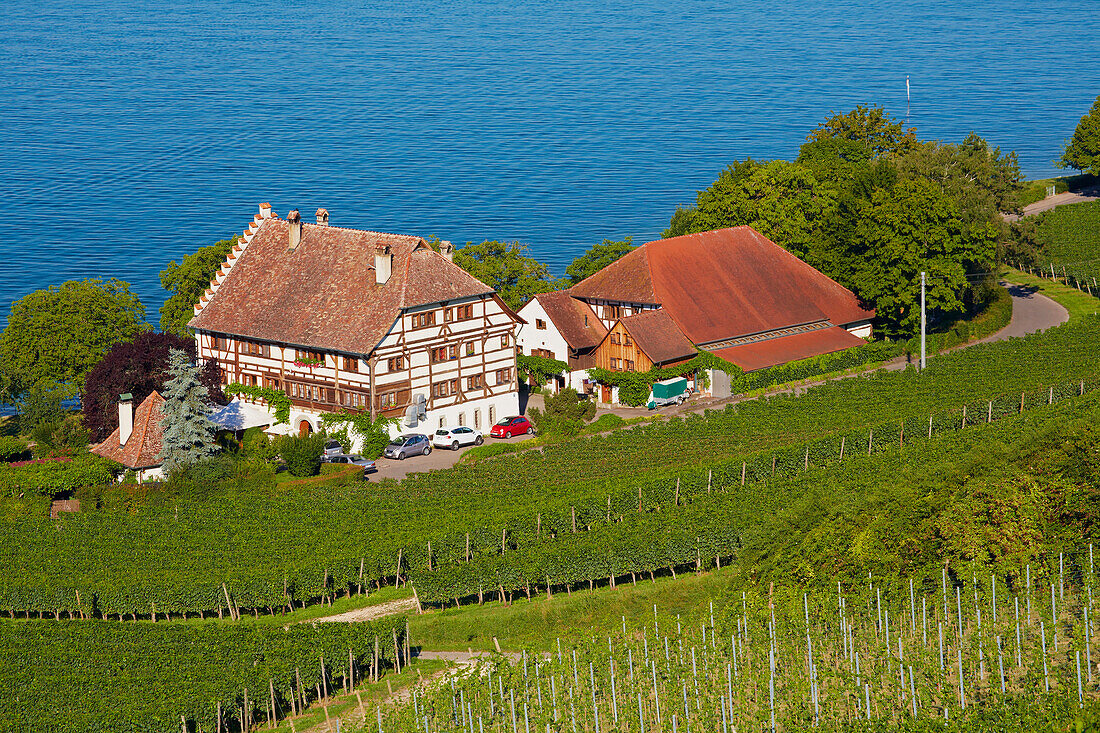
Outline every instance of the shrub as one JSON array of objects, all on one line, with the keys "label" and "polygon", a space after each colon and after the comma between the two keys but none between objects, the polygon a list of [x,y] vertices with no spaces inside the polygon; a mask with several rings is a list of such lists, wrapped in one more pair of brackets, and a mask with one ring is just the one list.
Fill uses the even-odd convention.
[{"label": "shrub", "polygon": [[266,462],[275,460],[277,454],[272,441],[259,427],[253,427],[245,430],[242,441],[242,453],[246,459]]},{"label": "shrub", "polygon": [[29,446],[22,440],[12,436],[0,436],[0,462],[9,462],[23,459],[28,457],[30,453]]},{"label": "shrub", "polygon": [[563,389],[556,395],[545,395],[544,410],[530,409],[529,415],[537,430],[544,435],[560,435],[569,436],[576,435],[587,421],[595,416],[596,406],[594,402],[581,399],[575,389],[567,387]]},{"label": "shrub", "polygon": [[286,463],[291,474],[297,477],[305,477],[317,475],[320,469],[323,446],[327,439],[326,435],[318,433],[306,436],[285,436],[278,441],[277,448],[279,454]]},{"label": "shrub", "polygon": [[612,413],[605,413],[591,423],[586,427],[585,431],[591,433],[612,430],[623,426],[627,421],[620,416]]}]

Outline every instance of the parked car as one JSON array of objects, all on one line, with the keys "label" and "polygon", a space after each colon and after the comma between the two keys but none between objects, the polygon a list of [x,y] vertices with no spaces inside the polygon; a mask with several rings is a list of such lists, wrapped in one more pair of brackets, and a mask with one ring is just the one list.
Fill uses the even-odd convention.
[{"label": "parked car", "polygon": [[506,417],[496,423],[492,428],[490,432],[491,436],[497,438],[509,438],[515,435],[528,434],[533,432],[534,428],[527,418],[520,416],[515,416],[511,417]]},{"label": "parked car", "polygon": [[471,445],[481,445],[483,441],[483,436],[481,432],[465,426],[458,426],[451,428],[442,428],[436,431],[431,442],[437,447],[457,450],[460,446]]},{"label": "parked car", "polygon": [[344,454],[344,448],[337,440],[328,440],[325,444],[322,454],[322,459],[323,459],[333,456]]},{"label": "parked car", "polygon": [[363,473],[369,473],[377,471],[376,463],[356,454],[341,454],[339,455],[327,456],[322,460],[329,463],[346,464],[351,464],[363,467]]},{"label": "parked car", "polygon": [[418,434],[406,434],[393,439],[386,447],[384,451],[384,457],[400,460],[412,455],[429,455],[432,449],[431,443],[426,435]]}]

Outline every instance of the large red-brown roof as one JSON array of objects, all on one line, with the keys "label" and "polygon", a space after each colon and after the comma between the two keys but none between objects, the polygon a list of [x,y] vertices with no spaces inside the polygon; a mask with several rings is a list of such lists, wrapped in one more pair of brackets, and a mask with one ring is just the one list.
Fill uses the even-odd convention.
[{"label": "large red-brown roof", "polygon": [[155,390],[140,403],[134,412],[132,432],[124,445],[120,445],[120,428],[116,428],[106,440],[90,448],[93,452],[116,461],[131,469],[149,468],[161,465],[162,461],[159,457],[162,446],[163,431],[162,427],[164,398]]},{"label": "large red-brown roof", "polygon": [[569,292],[576,297],[598,300],[608,300],[642,304],[660,305],[651,275],[650,263],[647,258],[647,246],[635,248],[619,259],[572,287]]},{"label": "large red-brown roof", "polygon": [[582,351],[593,348],[598,345],[608,333],[608,329],[586,302],[573,297],[566,291],[556,291],[535,295],[536,299],[567,343],[574,351]]},{"label": "large red-brown roof", "polygon": [[638,347],[656,364],[660,365],[694,356],[698,352],[693,345],[664,310],[644,310],[634,315],[622,318],[620,322],[633,339]]},{"label": "large red-brown roof", "polygon": [[584,298],[658,303],[693,343],[702,345],[740,336],[826,320],[841,325],[873,318],[874,311],[863,308],[854,294],[749,227],[741,226],[649,242],[570,289],[571,294]]},{"label": "large red-brown roof", "polygon": [[853,335],[845,329],[838,326],[827,327],[775,338],[771,338],[718,350],[714,352],[719,357],[735,364],[745,371],[753,371],[822,354],[839,351],[866,344],[864,340]]},{"label": "large red-brown roof", "polygon": [[[303,223],[300,243],[292,250],[289,246],[289,223],[273,217],[264,219],[218,289],[189,325],[196,329],[346,353],[369,354],[389,331],[402,309],[489,293],[493,290],[426,245],[422,238]],[[375,254],[380,247],[388,247],[393,256],[391,278],[383,285],[376,284]]]}]

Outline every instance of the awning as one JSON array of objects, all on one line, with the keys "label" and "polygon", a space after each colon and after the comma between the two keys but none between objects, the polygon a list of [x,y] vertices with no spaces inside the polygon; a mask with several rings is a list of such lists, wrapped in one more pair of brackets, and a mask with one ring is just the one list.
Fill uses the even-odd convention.
[{"label": "awning", "polygon": [[239,398],[235,398],[227,405],[219,409],[210,415],[211,421],[220,428],[231,430],[243,430],[253,427],[265,427],[273,424],[276,420],[267,410],[259,406],[243,402]]},{"label": "awning", "polygon": [[716,355],[739,366],[746,372],[753,371],[822,354],[835,352],[866,344],[864,340],[853,335],[840,326],[826,328],[758,341],[715,351]]}]

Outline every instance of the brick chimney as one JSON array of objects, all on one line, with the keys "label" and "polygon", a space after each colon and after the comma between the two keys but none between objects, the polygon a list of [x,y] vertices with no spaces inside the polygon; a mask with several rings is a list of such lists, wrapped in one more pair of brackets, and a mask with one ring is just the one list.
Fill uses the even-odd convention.
[{"label": "brick chimney", "polygon": [[390,279],[392,272],[392,264],[393,256],[389,246],[382,246],[375,250],[375,260],[376,284],[383,285]]},{"label": "brick chimney", "polygon": [[455,246],[450,241],[444,240],[440,240],[440,251],[447,260],[453,262]]},{"label": "brick chimney", "polygon": [[299,210],[295,209],[288,213],[287,220],[289,227],[289,249],[294,250],[300,244],[302,233],[302,225]]},{"label": "brick chimney", "polygon": [[133,420],[134,414],[133,401],[133,397],[131,393],[125,393],[120,395],[118,404],[119,416],[119,435],[120,447],[125,445],[133,431]]},{"label": "brick chimney", "polygon": [[271,204],[266,202],[259,205],[259,215],[261,219],[266,219],[272,217],[272,209]]},{"label": "brick chimney", "polygon": [[329,222],[329,212],[324,208],[318,208],[316,212],[316,224],[323,226],[327,226]]}]

